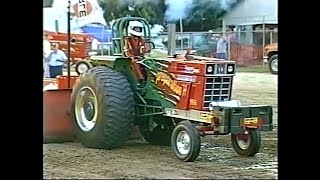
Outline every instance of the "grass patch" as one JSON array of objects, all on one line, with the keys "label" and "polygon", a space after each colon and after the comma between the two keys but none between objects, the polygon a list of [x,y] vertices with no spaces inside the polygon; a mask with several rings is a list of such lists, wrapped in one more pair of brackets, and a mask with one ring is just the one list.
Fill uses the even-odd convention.
[{"label": "grass patch", "polygon": [[237,66],[237,72],[245,72],[260,73],[270,73],[270,72],[267,65],[260,65],[256,66]]},{"label": "grass patch", "polygon": [[168,55],[164,53],[157,51],[152,51],[152,54],[151,52],[149,57],[156,58],[166,58]]}]

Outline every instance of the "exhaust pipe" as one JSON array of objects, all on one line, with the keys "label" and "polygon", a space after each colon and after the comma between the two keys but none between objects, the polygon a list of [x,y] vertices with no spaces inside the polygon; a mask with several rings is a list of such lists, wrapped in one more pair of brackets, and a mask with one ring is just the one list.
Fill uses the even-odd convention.
[{"label": "exhaust pipe", "polygon": [[176,24],[172,22],[171,22],[167,24],[168,42],[167,40],[168,50],[168,55],[171,56],[175,55],[176,53]]}]

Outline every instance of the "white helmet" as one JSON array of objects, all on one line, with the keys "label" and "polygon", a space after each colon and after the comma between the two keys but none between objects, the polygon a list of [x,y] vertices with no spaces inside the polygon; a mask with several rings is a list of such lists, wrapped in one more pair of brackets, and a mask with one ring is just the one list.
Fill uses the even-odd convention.
[{"label": "white helmet", "polygon": [[141,22],[137,21],[130,21],[129,23],[128,30],[128,34],[131,35],[138,36],[142,36],[143,34],[143,24]]}]

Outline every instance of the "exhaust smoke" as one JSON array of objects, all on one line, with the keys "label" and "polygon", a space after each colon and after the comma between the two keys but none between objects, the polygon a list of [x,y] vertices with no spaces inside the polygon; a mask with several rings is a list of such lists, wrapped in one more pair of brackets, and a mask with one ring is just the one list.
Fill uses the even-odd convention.
[{"label": "exhaust smoke", "polygon": [[177,21],[180,19],[185,19],[189,14],[194,6],[198,4],[204,5],[207,8],[213,8],[211,7],[217,8],[217,7],[221,9],[222,10],[230,10],[231,6],[239,0],[202,0],[198,1],[194,0],[166,0],[165,3],[167,7],[167,9],[165,13],[165,21]]}]

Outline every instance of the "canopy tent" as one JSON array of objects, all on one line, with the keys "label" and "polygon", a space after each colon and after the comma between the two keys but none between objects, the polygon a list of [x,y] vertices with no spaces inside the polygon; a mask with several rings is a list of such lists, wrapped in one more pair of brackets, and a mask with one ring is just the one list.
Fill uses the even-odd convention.
[{"label": "canopy tent", "polygon": [[84,33],[91,35],[94,38],[98,40],[98,41],[102,43],[107,42],[111,42],[112,34],[110,29],[104,26],[100,25],[88,25],[81,27],[81,28]]}]

